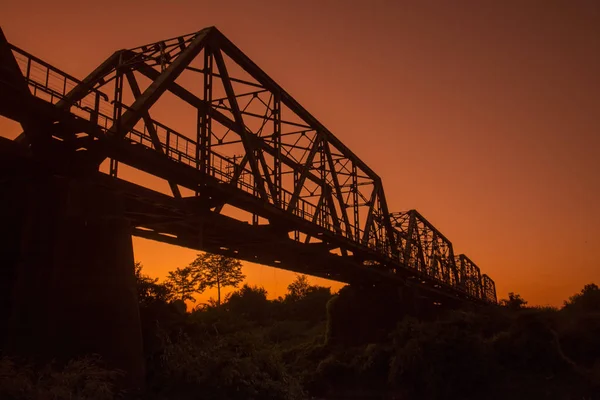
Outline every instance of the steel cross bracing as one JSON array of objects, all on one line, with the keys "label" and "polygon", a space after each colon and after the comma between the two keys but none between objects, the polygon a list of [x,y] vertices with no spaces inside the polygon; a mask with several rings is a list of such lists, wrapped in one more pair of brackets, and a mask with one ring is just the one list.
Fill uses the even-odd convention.
[{"label": "steel cross bracing", "polygon": [[[0,38],[4,56],[1,83],[4,90],[1,114],[20,121],[24,131],[15,141],[28,145],[35,156],[80,171],[97,171],[107,159],[109,176],[119,177],[119,164],[123,163],[169,181],[173,201],[200,210],[203,217],[221,215],[225,206],[231,206],[251,214],[251,225],[269,231],[270,236],[292,241],[301,249],[311,249],[351,264],[430,287],[471,300],[496,301],[494,282],[464,255],[456,256],[450,241],[415,210],[390,214],[380,177],[223,35],[212,26],[198,32],[127,50],[118,50],[81,81],[63,72]],[[181,244],[184,236],[181,225],[164,215],[157,219],[136,219],[135,234]],[[286,268],[281,261],[261,256],[261,262]],[[321,276],[344,280],[344,273],[332,273]],[[213,250],[228,253],[234,246],[221,246]],[[156,120],[170,120],[171,127]],[[232,254],[244,258],[243,251]],[[190,193],[183,196],[183,187]]]}]

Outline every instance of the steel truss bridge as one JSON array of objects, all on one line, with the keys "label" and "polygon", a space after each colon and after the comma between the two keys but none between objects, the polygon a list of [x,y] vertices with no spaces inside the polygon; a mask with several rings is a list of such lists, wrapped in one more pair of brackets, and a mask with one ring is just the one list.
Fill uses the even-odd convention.
[{"label": "steel truss bridge", "polygon": [[[458,299],[478,303],[496,303],[495,282],[464,254],[456,255],[451,242],[416,210],[390,213],[381,178],[216,28],[210,27],[194,33],[114,53],[81,81],[8,42],[0,30],[0,114],[20,123],[24,131],[9,145],[23,150],[27,158],[58,174],[78,177],[121,194],[134,235],[190,248],[231,256],[240,259],[349,283],[384,283],[415,287],[433,299]],[[123,164],[167,181],[171,193],[163,193],[123,179]]]}]

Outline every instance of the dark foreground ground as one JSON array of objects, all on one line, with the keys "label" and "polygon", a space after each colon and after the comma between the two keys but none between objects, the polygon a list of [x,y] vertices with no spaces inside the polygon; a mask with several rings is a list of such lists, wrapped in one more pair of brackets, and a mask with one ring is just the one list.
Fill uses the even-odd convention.
[{"label": "dark foreground ground", "polygon": [[70,361],[67,365],[38,365],[5,357],[0,360],[0,399],[115,399],[119,398],[164,399],[452,399],[600,399],[600,291],[596,285],[589,285],[560,309],[523,307],[519,301],[510,301],[504,305],[458,310],[440,310],[417,319],[389,302],[378,304],[373,297],[348,286],[332,297],[328,289],[311,286],[293,290],[284,298],[269,302],[263,289],[244,287],[227,298],[221,306],[207,305],[186,313],[180,302],[168,302],[169,297],[155,280],[140,276],[140,310],[142,318],[147,374],[146,387],[142,394],[118,390],[119,372],[105,369],[100,358],[93,356]]}]

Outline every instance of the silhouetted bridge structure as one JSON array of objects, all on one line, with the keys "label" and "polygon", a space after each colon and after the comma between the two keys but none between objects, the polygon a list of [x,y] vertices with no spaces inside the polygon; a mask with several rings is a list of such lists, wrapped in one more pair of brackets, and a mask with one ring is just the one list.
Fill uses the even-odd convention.
[{"label": "silhouetted bridge structure", "polygon": [[[458,301],[496,303],[495,284],[466,255],[456,255],[451,242],[416,210],[390,213],[381,178],[219,31],[213,27],[191,34],[114,53],[81,81],[8,42],[1,34],[0,114],[21,123],[24,132],[13,141],[5,140],[1,145],[5,204],[27,208],[25,230],[38,261],[50,257],[73,260],[59,251],[41,250],[44,239],[35,227],[43,225],[47,236],[61,249],[60,240],[72,243],[65,253],[81,246],[107,263],[132,252],[114,237],[133,235],[344,282],[417,288],[419,293],[435,302]],[[123,164],[168,182],[169,194],[122,178]],[[78,226],[93,226],[95,220],[99,227],[93,234],[96,245],[83,242]],[[75,222],[70,232],[61,227],[61,218]]]}]

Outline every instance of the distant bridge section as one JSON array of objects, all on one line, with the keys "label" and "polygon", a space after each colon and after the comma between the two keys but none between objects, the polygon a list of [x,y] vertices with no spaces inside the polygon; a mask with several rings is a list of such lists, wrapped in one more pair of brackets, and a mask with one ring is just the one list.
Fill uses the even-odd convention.
[{"label": "distant bridge section", "polygon": [[[114,53],[81,81],[10,43],[1,41],[0,114],[20,122],[24,131],[15,141],[55,172],[87,179],[121,194],[134,235],[345,282],[384,283],[415,286],[437,298],[464,300],[479,303],[496,303],[495,283],[464,255],[455,255],[452,243],[417,211],[390,213],[381,178],[217,29],[212,27],[190,34]],[[168,181],[169,195],[120,179],[121,163]]]}]

